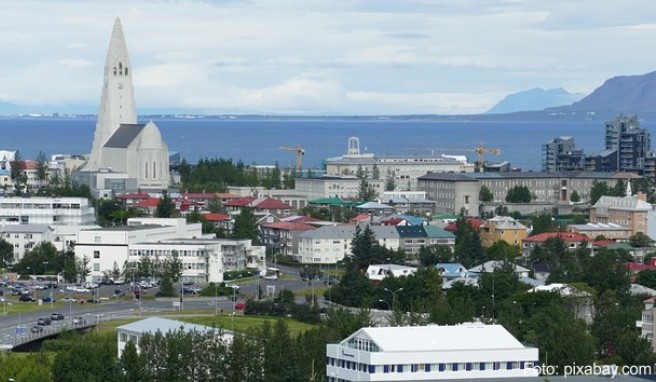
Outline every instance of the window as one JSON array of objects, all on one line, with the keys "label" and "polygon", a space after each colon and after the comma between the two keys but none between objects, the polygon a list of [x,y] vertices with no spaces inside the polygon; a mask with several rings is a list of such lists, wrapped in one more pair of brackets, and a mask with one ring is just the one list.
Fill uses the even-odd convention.
[{"label": "window", "polygon": [[127,334],[125,333],[120,333],[120,341],[122,342],[126,342],[127,340]]},{"label": "window", "polygon": [[93,252],[93,258],[95,259],[99,259],[100,257],[100,251],[97,250]]},{"label": "window", "polygon": [[94,262],[93,267],[94,272],[99,272],[100,270],[100,265],[99,263],[95,263]]},{"label": "window", "polygon": [[95,236],[94,239],[95,243],[101,243],[101,236]]}]

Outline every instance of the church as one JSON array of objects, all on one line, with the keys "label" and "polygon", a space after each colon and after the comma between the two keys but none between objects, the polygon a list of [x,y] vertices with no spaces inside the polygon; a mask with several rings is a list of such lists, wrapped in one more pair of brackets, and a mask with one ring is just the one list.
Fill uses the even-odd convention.
[{"label": "church", "polygon": [[75,180],[91,187],[99,196],[103,196],[103,190],[117,192],[137,190],[159,192],[169,187],[169,163],[168,148],[162,137],[158,128],[152,121],[144,124],[138,123],[132,78],[133,72],[120,19],[117,18],[114,24],[104,69],[104,76],[99,110],[92,150],[87,162],[82,169],[74,174]]}]

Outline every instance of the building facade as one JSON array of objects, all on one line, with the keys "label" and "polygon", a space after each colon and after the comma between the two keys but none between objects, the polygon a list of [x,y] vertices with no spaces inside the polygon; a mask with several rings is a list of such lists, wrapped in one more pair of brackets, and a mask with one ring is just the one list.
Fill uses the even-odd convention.
[{"label": "building facade", "polygon": [[95,210],[90,204],[88,199],[76,197],[63,197],[59,198],[43,197],[0,197],[0,223],[5,224],[36,224],[59,225],[88,225],[95,224],[96,219],[95,214]]},{"label": "building facade", "polygon": [[618,197],[602,196],[590,209],[590,222],[606,224],[613,223],[624,227],[628,227],[631,231],[631,235],[638,233],[648,234],[648,217],[653,207],[645,201],[633,196]]},{"label": "building facade", "polygon": [[355,381],[430,381],[464,379],[476,380],[486,378],[511,379],[517,377],[538,377],[538,371],[533,367],[538,365],[538,349],[524,346],[500,325],[490,325],[467,323],[453,326],[421,326],[362,328],[339,343],[327,345],[326,375],[328,382]]},{"label": "building facade", "polygon": [[466,174],[436,173],[429,173],[417,179],[417,189],[426,192],[427,198],[436,201],[435,213],[461,213],[466,216],[476,216],[479,212],[479,194],[480,190],[478,180]]},{"label": "building facade", "polygon": [[[354,199],[358,198],[360,189],[361,179],[351,175],[328,175],[318,178],[295,178],[295,191],[302,194],[307,195],[308,200],[312,200],[329,197],[336,197],[342,199]],[[377,179],[370,179],[366,181],[370,184],[379,196],[383,193],[385,185],[385,180]]]},{"label": "building facade", "polygon": [[503,240],[509,244],[521,247],[523,238],[524,240],[528,235],[527,227],[511,217],[503,216],[497,216],[487,220],[485,222],[480,228],[481,243],[483,247],[491,247],[495,242]]},{"label": "building facade", "polygon": [[579,171],[583,170],[584,162],[584,157],[583,150],[577,149],[573,137],[565,136],[559,136],[542,145],[542,171],[547,172],[572,171]]}]

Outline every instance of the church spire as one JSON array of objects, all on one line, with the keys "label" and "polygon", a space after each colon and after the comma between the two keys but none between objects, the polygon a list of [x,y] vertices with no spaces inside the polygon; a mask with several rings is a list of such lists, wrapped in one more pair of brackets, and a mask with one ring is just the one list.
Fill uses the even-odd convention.
[{"label": "church spire", "polygon": [[629,179],[631,178],[627,179],[626,189],[625,192],[625,196],[632,196],[631,179]]},{"label": "church spire", "polygon": [[136,106],[132,82],[132,68],[120,18],[116,18],[112,32],[104,69],[104,77],[98,117],[93,145],[90,159],[86,168],[92,171],[96,171],[103,167],[101,149],[113,134],[117,131],[121,124],[137,124]]}]

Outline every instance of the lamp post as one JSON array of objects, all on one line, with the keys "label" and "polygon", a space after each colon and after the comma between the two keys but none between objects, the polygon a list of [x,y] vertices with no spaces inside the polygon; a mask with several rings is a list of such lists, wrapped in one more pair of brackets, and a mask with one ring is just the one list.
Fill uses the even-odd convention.
[{"label": "lamp post", "polygon": [[214,286],[215,284],[215,315],[218,315],[218,285],[215,281]]},{"label": "lamp post", "polygon": [[44,267],[44,275],[46,282],[46,287],[47,285],[50,291],[49,292],[50,297],[51,309],[54,305],[54,302],[52,289],[47,281],[47,266],[49,262],[47,261],[43,261]]},{"label": "lamp post", "polygon": [[233,296],[232,300],[233,304],[233,315],[234,315],[236,304],[236,295],[237,287],[236,289],[233,285],[232,290],[233,288]]},{"label": "lamp post", "polygon": [[396,293],[397,293],[403,290],[403,288],[399,288],[395,290],[394,291],[387,288],[384,288],[384,290],[391,293],[393,297],[392,302],[392,306],[396,307]]},{"label": "lamp post", "polygon": [[385,300],[381,299],[379,299],[378,302],[381,302],[387,304],[388,308],[388,310],[391,310],[391,306],[389,302]]},{"label": "lamp post", "polygon": [[[34,275],[34,270],[29,266],[26,267],[26,268],[30,273],[30,274]],[[36,288],[33,288],[33,297],[35,301],[36,299]],[[31,278],[30,279],[31,281]]]}]

